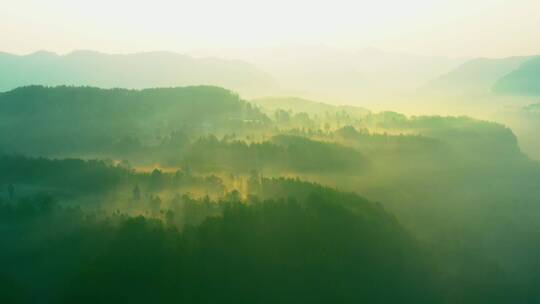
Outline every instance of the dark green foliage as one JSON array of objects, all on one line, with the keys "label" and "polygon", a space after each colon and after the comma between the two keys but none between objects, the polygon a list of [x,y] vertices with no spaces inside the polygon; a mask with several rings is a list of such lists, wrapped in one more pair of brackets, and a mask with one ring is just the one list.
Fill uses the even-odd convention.
[{"label": "dark green foliage", "polygon": [[53,160],[42,158],[35,159],[21,156],[5,156],[0,156],[0,184],[6,184],[10,183],[39,186],[45,189],[52,187],[56,189],[63,189],[67,191],[102,192],[115,186],[124,181],[130,177],[130,172],[118,167],[113,167],[103,161],[95,160],[86,161],[79,159],[71,159]]},{"label": "dark green foliage", "polygon": [[229,132],[236,129],[263,125],[268,119],[260,112],[229,91],[215,87],[203,86],[195,87],[136,90],[116,89],[106,90],[88,87],[59,87],[51,88],[32,86],[17,89],[0,94],[0,145],[4,148],[4,152],[20,152],[36,154],[63,155],[71,153],[88,154],[97,154],[107,152],[119,156],[135,152],[144,144],[153,144],[157,137],[172,135],[166,140],[167,145],[176,144],[179,140],[177,131],[188,128],[192,135],[214,131]]},{"label": "dark green foliage", "polygon": [[[12,267],[1,263],[9,280],[17,278],[30,290],[22,295],[30,297],[33,302],[100,303],[123,302],[137,303],[182,301],[192,303],[261,303],[332,302],[345,303],[360,301],[375,303],[399,303],[404,300],[419,303],[438,303],[441,299],[437,292],[437,276],[422,249],[384,211],[353,195],[340,194],[326,188],[316,188],[307,198],[296,201],[268,200],[256,203],[223,200],[223,216],[210,218],[202,224],[182,233],[157,221],[143,218],[122,218],[119,214],[106,221],[86,218],[79,212],[51,206],[44,209],[42,200],[14,205],[0,205],[0,217],[16,219],[2,224],[11,229],[19,229],[18,234],[27,240],[3,238],[1,242],[9,251],[2,252],[3,261],[12,261]],[[20,296],[14,288],[6,296]],[[33,260],[26,260],[25,255],[33,253]],[[16,267],[20,263],[27,263],[24,268]],[[40,231],[49,226],[47,234]],[[47,269],[56,269],[50,274]]]},{"label": "dark green foliage", "polygon": [[213,175],[205,176],[197,176],[186,170],[178,170],[172,173],[164,173],[156,169],[149,173],[136,173],[119,165],[113,165],[109,162],[100,160],[60,159],[32,158],[22,156],[0,155],[0,197],[9,198],[8,191],[12,186],[17,197],[46,193],[65,198],[77,199],[83,196],[91,196],[94,204],[101,203],[104,195],[126,194],[139,186],[139,195],[148,195],[158,193],[162,191],[204,189],[208,194],[221,194],[225,191],[222,180],[218,177]]},{"label": "dark green foliage", "polygon": [[[188,302],[193,303],[296,303],[300,302],[333,303],[367,302],[372,303],[529,303],[537,294],[529,283],[518,286],[516,281],[499,271],[497,267],[483,261],[439,256],[429,252],[400,227],[396,220],[379,206],[357,196],[302,182],[280,179],[262,180],[263,188],[277,196],[290,191],[290,198],[240,201],[232,195],[218,203],[223,207],[221,214],[180,232],[174,227],[155,219],[132,217],[116,212],[110,215],[83,212],[79,209],[59,207],[50,197],[38,197],[20,201],[16,204],[0,204],[1,239],[0,265],[2,269],[2,298],[15,303],[113,303],[117,302],[148,303]],[[454,249],[447,243],[433,251],[447,254]],[[447,272],[447,268],[456,263],[460,266]]]}]

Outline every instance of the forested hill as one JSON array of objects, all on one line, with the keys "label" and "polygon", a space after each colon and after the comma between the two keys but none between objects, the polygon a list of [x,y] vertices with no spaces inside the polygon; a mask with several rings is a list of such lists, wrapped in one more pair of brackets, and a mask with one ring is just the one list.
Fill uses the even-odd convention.
[{"label": "forested hill", "polygon": [[[0,94],[0,156],[0,194],[0,249],[0,298],[0,303],[13,303],[18,295],[28,295],[47,303],[98,302],[140,302],[233,303],[354,303],[538,303],[537,281],[538,231],[540,165],[523,155],[511,130],[499,124],[462,117],[421,116],[411,117],[393,112],[374,113],[324,105],[312,113],[308,101],[304,107],[266,109],[266,113],[225,89],[205,86],[138,90],[31,86]],[[519,283],[524,288],[505,288]],[[268,295],[268,285],[276,292]]]},{"label": "forested hill", "polygon": [[[31,159],[23,157],[0,157],[0,182],[17,181],[17,188],[13,194],[0,196],[0,267],[0,303],[218,303],[236,303],[236,298],[245,303],[390,303],[471,303],[481,295],[483,300],[490,301],[513,296],[513,291],[502,288],[510,283],[495,272],[486,273],[484,261],[464,263],[478,275],[473,276],[441,261],[379,205],[357,195],[294,179],[250,176],[247,199],[241,198],[238,191],[222,193],[217,198],[191,196],[186,190],[201,187],[208,190],[227,182],[217,177],[192,175],[189,171],[145,174],[110,166],[100,161]],[[28,190],[47,187],[49,195],[30,195]],[[51,196],[68,191],[72,193],[70,202]],[[105,210],[90,208],[100,203]],[[83,201],[82,193],[92,197]],[[134,184],[139,190],[131,195]],[[102,196],[112,192],[118,196]]]},{"label": "forested hill", "polygon": [[7,151],[31,151],[44,153],[58,151],[81,151],[113,144],[119,140],[129,141],[136,134],[138,140],[154,140],[162,137],[179,128],[188,128],[193,134],[201,132],[213,132],[218,134],[247,124],[256,125],[264,124],[268,120],[266,116],[231,92],[218,87],[202,86],[136,90],[118,89],[101,89],[89,87],[56,87],[28,86],[0,94],[0,146]]},{"label": "forested hill", "polygon": [[237,94],[222,88],[210,86],[199,86],[149,89],[140,90],[118,89],[103,89],[91,87],[80,87],[62,86],[56,87],[28,86],[0,94],[0,103],[3,115],[17,116],[36,115],[40,116],[61,115],[68,113],[72,116],[100,114],[91,118],[101,120],[131,117],[148,119],[155,115],[178,119],[188,119],[192,121],[203,119],[214,119],[218,116],[230,115],[240,118],[242,114],[250,115],[255,113],[243,113],[247,104],[240,99]]},{"label": "forested hill", "polygon": [[277,87],[275,81],[267,74],[247,63],[235,60],[226,60],[215,58],[196,58],[181,54],[166,52],[152,52],[129,54],[106,54],[93,51],[77,51],[64,55],[42,51],[23,56],[19,56],[6,53],[0,53],[0,91],[4,91],[27,85],[85,85],[109,88],[118,87],[139,89],[153,87],[197,85],[204,84],[222,86],[234,89],[244,94],[268,94]]}]

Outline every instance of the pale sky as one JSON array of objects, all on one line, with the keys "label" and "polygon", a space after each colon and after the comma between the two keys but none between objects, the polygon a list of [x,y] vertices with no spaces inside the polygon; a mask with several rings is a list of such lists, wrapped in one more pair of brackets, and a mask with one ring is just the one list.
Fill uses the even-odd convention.
[{"label": "pale sky", "polygon": [[369,46],[386,50],[430,55],[499,57],[540,53],[540,0],[358,0],[354,1],[342,0],[321,1],[313,0],[271,0],[267,1],[247,0],[194,0],[176,1],[158,0],[148,1],[98,0],[88,1],[66,0],[0,0],[0,51],[22,54],[43,50],[65,53],[76,49],[89,49],[112,53],[124,53],[160,50],[182,52],[199,49],[256,48],[295,45],[314,45],[321,44],[354,51]]}]

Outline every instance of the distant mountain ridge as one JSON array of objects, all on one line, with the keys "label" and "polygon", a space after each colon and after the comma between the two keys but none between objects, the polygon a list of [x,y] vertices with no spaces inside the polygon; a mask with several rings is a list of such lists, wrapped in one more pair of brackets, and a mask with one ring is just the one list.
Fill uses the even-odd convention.
[{"label": "distant mountain ridge", "polygon": [[245,62],[237,60],[226,60],[215,58],[196,58],[176,53],[166,52],[151,52],[128,54],[106,54],[93,51],[75,51],[65,55],[61,55],[44,51],[40,51],[32,54],[22,56],[5,53],[0,53],[0,91],[7,91],[21,86],[36,85],[56,86],[60,85],[93,86],[105,88],[126,88],[141,89],[155,87],[167,87],[197,85],[212,85],[226,87],[246,95],[267,94],[275,89],[277,85],[275,80],[270,76]]},{"label": "distant mountain ridge", "polygon": [[484,58],[478,58],[470,60],[466,62],[457,68],[430,81],[419,90],[429,93],[441,93],[454,95],[479,94],[483,94],[490,93],[498,80],[515,70],[522,64],[533,57],[522,56],[524,57],[511,57],[498,59]]},{"label": "distant mountain ridge", "polygon": [[516,69],[498,80],[493,87],[493,92],[506,95],[529,96],[540,96],[540,56],[536,56],[524,62]]},{"label": "distant mountain ridge", "polygon": [[357,50],[348,50],[325,45],[301,45],[289,47],[276,47],[232,51],[224,50],[202,54],[222,54],[230,58],[240,58],[251,63],[272,75],[279,80],[280,84],[284,89],[279,95],[295,96],[333,103],[346,103],[359,104],[363,101],[384,100],[394,100],[398,96],[404,93],[412,93],[417,88],[429,80],[453,69],[468,59],[439,56],[430,56],[380,50],[374,47]]}]

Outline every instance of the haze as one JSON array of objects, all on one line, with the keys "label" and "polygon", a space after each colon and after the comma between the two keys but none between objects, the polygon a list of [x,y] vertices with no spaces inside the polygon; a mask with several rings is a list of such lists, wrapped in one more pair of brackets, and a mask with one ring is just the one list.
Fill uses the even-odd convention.
[{"label": "haze", "polygon": [[218,1],[205,0],[136,2],[132,1],[110,1],[100,0],[89,2],[55,0],[51,1],[3,0],[0,15],[1,50],[7,52],[24,54],[43,49],[63,53],[78,49],[90,49],[113,53],[125,53],[156,50],[187,52],[204,49],[214,51],[216,56],[221,54],[217,49],[260,48],[271,46],[326,45],[351,50],[374,46],[388,51],[456,57],[498,57],[534,54],[540,52],[540,19],[530,14],[540,11],[540,2],[533,0],[428,1],[424,0],[398,1],[307,1],[250,1],[246,0]]}]

